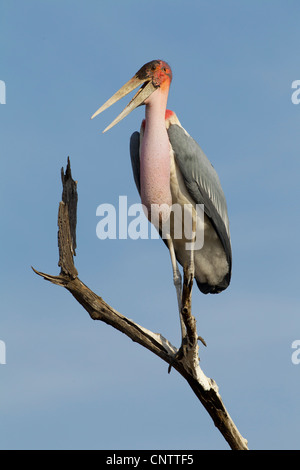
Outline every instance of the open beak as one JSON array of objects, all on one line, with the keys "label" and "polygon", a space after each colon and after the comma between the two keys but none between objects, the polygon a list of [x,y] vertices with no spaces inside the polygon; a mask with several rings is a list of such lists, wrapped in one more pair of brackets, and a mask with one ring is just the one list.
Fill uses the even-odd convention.
[{"label": "open beak", "polygon": [[108,100],[95,112],[91,118],[92,119],[119,100],[135,89],[142,84],[142,86],[135,95],[125,108],[110,125],[106,127],[103,133],[110,129],[119,122],[138,106],[142,105],[147,98],[157,89],[149,78],[143,79],[138,78],[136,75],[131,79],[124,85]]}]

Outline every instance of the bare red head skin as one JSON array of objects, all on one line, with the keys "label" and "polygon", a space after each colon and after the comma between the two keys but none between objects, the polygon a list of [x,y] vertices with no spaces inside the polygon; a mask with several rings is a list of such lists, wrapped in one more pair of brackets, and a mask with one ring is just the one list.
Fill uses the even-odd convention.
[{"label": "bare red head skin", "polygon": [[172,72],[170,67],[165,61],[159,60],[153,60],[143,65],[135,75],[135,76],[141,80],[151,80],[155,87],[160,87],[166,85],[169,87],[172,80]]}]

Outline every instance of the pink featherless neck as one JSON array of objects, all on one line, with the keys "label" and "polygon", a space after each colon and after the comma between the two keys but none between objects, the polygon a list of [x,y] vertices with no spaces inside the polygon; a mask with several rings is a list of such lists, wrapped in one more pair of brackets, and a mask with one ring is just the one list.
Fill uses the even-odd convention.
[{"label": "pink featherless neck", "polygon": [[[146,113],[140,155],[140,175],[141,197],[142,203],[148,210],[148,218],[158,217],[158,220],[165,220],[169,217],[172,200],[170,186],[170,145],[165,123],[167,99],[168,97],[168,87],[160,87],[145,101],[146,109]],[[163,204],[163,209],[159,207]]]}]

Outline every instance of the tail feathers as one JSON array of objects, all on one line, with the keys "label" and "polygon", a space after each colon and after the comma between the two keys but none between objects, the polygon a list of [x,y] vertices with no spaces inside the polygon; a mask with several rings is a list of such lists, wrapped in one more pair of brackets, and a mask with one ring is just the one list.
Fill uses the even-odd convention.
[{"label": "tail feathers", "polygon": [[195,278],[196,282],[199,289],[203,294],[217,294],[223,291],[229,286],[230,282],[230,277],[229,272],[218,285],[213,285],[206,283],[202,283]]}]

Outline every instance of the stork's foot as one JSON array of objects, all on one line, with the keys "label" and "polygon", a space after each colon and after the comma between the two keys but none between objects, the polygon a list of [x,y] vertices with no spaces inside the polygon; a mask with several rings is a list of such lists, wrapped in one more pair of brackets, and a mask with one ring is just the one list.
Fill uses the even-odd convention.
[{"label": "stork's foot", "polygon": [[[182,360],[185,354],[185,350],[187,346],[187,342],[188,342],[187,336],[186,336],[182,338],[182,343],[180,347],[171,359],[171,361],[168,368],[168,373],[170,373],[172,368],[175,363],[176,362]],[[206,348],[207,346],[207,345],[204,339],[200,336],[198,336],[198,341],[199,339]]]}]

